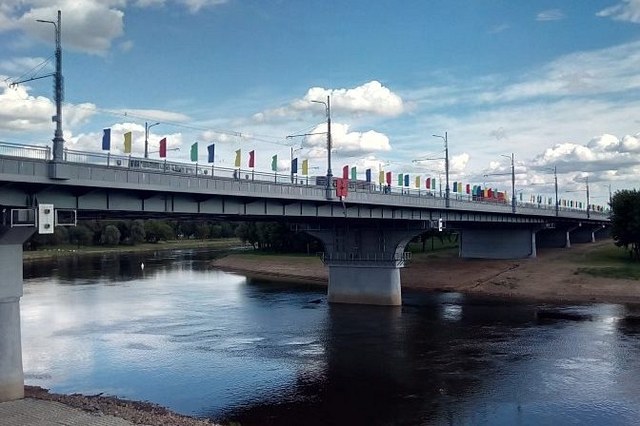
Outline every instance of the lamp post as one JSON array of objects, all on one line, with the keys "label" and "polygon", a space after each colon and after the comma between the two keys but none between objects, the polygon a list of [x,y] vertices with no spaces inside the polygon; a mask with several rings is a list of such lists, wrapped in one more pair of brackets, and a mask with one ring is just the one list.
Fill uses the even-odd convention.
[{"label": "lamp post", "polygon": [[57,22],[46,20],[35,20],[38,22],[45,23],[49,23],[53,25],[55,30],[55,50],[56,70],[54,74],[54,94],[56,106],[56,115],[52,118],[56,123],[56,127],[53,140],[53,159],[55,162],[63,160],[64,145],[64,141],[62,129],[62,108],[63,88],[62,65],[61,36],[61,11],[58,9]]},{"label": "lamp post", "polygon": [[144,158],[148,158],[148,153],[149,155],[148,148],[148,139],[149,131],[152,127],[161,124],[158,122],[149,125],[146,121],[145,123],[145,137],[144,154]]},{"label": "lamp post", "polygon": [[512,213],[516,214],[516,204],[515,183],[515,170],[514,157],[514,153],[513,154],[512,152],[510,156],[502,154],[500,155],[507,158],[510,158],[511,162],[511,166],[512,194]]},{"label": "lamp post", "polygon": [[332,142],[331,131],[331,119],[330,100],[330,96],[327,96],[327,101],[325,102],[323,101],[311,100],[311,102],[316,103],[323,104],[326,110],[327,124],[327,163],[326,186],[326,199],[331,201],[332,197],[332,182],[331,155]]},{"label": "lamp post", "polygon": [[444,136],[438,135],[433,135],[431,136],[440,138],[444,140],[445,150],[445,177],[446,181],[445,186],[445,205],[448,209],[450,206],[450,198],[449,175],[449,164],[448,143],[447,132],[445,132]]},{"label": "lamp post", "polygon": [[554,177],[555,195],[555,214],[557,218],[559,215],[559,208],[558,189],[557,168],[555,165],[553,169],[554,173]]}]

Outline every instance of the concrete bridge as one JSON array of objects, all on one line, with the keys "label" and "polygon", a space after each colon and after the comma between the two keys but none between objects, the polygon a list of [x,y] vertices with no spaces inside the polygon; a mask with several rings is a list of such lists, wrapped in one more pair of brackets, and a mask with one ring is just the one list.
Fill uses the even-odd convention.
[{"label": "concrete bridge", "polygon": [[35,232],[52,233],[55,226],[74,225],[76,218],[173,217],[216,218],[230,220],[247,220],[284,221],[319,238],[324,246],[323,260],[329,269],[328,301],[332,302],[401,305],[400,270],[409,257],[404,250],[411,238],[431,229],[455,229],[460,235],[460,257],[496,259],[535,257],[537,246],[570,247],[571,243],[592,241],[607,229],[608,217],[604,213],[524,203],[517,204],[514,214],[512,205],[474,200],[464,194],[448,200],[431,191],[402,188],[382,188],[370,183],[351,183],[347,197],[341,199],[306,177],[153,160],[65,150],[64,161],[51,161],[49,149],[44,147],[0,144],[0,264],[3,274],[0,283],[0,401],[23,397],[23,385],[19,317],[19,300],[22,295],[22,244]]}]

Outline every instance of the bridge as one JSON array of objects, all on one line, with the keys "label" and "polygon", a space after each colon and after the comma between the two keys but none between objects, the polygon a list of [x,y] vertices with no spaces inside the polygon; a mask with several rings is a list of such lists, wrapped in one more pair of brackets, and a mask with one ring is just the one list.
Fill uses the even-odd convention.
[{"label": "bridge", "polygon": [[592,241],[607,229],[608,213],[562,207],[530,203],[518,203],[514,210],[511,204],[488,202],[462,193],[445,199],[435,192],[401,187],[382,187],[369,182],[350,182],[346,197],[339,197],[307,177],[205,165],[178,163],[65,149],[62,160],[52,160],[49,147],[17,145],[0,142],[0,209],[3,215],[0,230],[0,264],[3,273],[0,288],[0,401],[19,398],[23,395],[23,380],[19,318],[19,300],[22,295],[22,245],[34,232],[53,233],[54,227],[74,225],[77,218],[139,218],[168,217],[216,218],[227,220],[248,220],[283,221],[318,238],[324,245],[323,261],[329,269],[328,302],[401,305],[400,271],[410,257],[404,248],[412,238],[430,230],[454,229],[460,235],[459,256],[467,258],[501,259],[535,257],[537,247],[570,247],[571,243]]}]

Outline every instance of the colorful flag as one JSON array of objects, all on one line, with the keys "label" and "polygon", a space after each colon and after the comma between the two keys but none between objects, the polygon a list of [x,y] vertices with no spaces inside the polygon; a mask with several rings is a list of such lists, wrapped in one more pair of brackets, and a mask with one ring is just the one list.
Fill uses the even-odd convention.
[{"label": "colorful flag", "polygon": [[193,143],[190,150],[190,157],[191,161],[193,161],[197,162],[198,160],[198,142]]},{"label": "colorful flag", "polygon": [[347,165],[346,164],[343,168],[343,174],[342,178],[344,179],[348,179],[349,177],[349,166]]},{"label": "colorful flag", "polygon": [[426,181],[426,189],[430,189],[431,187],[431,178],[427,178]]},{"label": "colorful flag", "polygon": [[132,132],[128,132],[124,133],[124,153],[131,153],[132,151]]},{"label": "colorful flag", "polygon": [[420,188],[420,176],[416,176],[415,179],[415,186],[416,188]]},{"label": "colorful flag", "polygon": [[351,179],[355,181],[356,179],[357,181],[357,171],[356,166],[355,166],[351,168]]},{"label": "colorful flag", "polygon": [[160,158],[166,158],[167,147],[167,143],[166,138],[164,138],[160,140],[159,154]]},{"label": "colorful flag", "polygon": [[249,156],[248,167],[250,168],[254,168],[255,164],[255,151],[253,150],[249,152]]},{"label": "colorful flag", "polygon": [[372,181],[371,174],[371,169],[366,169],[365,172],[365,180],[370,183]]},{"label": "colorful flag", "polygon": [[384,170],[380,170],[379,173],[379,184],[381,185],[385,183],[385,174]]},{"label": "colorful flag", "polygon": [[278,165],[277,154],[272,157],[271,168],[272,171],[277,172],[278,170]]},{"label": "colorful flag", "polygon": [[236,155],[234,165],[236,167],[240,167],[241,161],[241,149],[237,150],[235,152]]},{"label": "colorful flag", "polygon": [[436,189],[436,178],[434,177],[435,178],[431,178],[431,189],[435,191]]},{"label": "colorful flag", "polygon": [[386,175],[386,182],[390,187],[392,180],[392,172],[387,172]]},{"label": "colorful flag", "polygon": [[404,177],[404,186],[409,187],[409,183],[410,179],[409,174],[405,174]]},{"label": "colorful flag", "polygon": [[459,191],[457,191],[457,186],[458,186],[457,182],[453,182],[453,188],[452,190],[454,193]]},{"label": "colorful flag", "polygon": [[304,159],[302,163],[302,174],[304,175],[308,175],[308,159]]},{"label": "colorful flag", "polygon": [[471,184],[467,184],[466,187],[466,194],[470,194],[470,188],[471,190],[470,185]]},{"label": "colorful flag", "polygon": [[105,128],[104,130],[103,128],[102,146],[102,150],[110,150],[110,145],[111,129],[109,128]]},{"label": "colorful flag", "polygon": [[398,175],[398,180],[397,182],[398,186],[403,186],[404,178],[403,179],[403,174],[401,173],[399,174]]},{"label": "colorful flag", "polygon": [[296,174],[298,171],[298,159],[296,158],[294,158],[291,163],[291,174]]},{"label": "colorful flag", "polygon": [[207,147],[208,151],[208,162],[210,163],[214,163],[215,155],[215,144],[212,144]]}]

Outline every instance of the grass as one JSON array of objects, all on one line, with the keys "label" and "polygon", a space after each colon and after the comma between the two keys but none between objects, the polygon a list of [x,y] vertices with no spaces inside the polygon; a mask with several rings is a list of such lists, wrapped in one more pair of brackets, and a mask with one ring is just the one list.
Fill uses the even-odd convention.
[{"label": "grass", "polygon": [[164,241],[157,243],[145,243],[132,246],[126,246],[122,245],[114,246],[90,246],[60,245],[52,247],[44,247],[35,251],[23,251],[23,260],[31,260],[42,259],[80,254],[97,254],[110,252],[121,253],[125,253],[149,251],[194,248],[216,248],[221,250],[235,248],[243,245],[241,241],[235,238],[224,238],[226,239],[206,240],[176,240]]},{"label": "grass", "polygon": [[607,244],[596,248],[584,254],[582,258],[576,259],[576,263],[588,265],[578,267],[576,274],[584,274],[596,277],[640,280],[640,262],[634,261],[630,259],[628,253],[624,248],[618,247],[613,244]]}]

